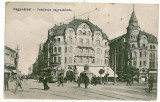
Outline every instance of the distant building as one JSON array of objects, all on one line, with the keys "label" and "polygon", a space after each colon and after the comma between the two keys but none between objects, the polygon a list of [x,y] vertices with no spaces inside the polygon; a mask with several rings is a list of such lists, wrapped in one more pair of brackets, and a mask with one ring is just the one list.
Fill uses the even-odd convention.
[{"label": "distant building", "polygon": [[[127,76],[128,74],[132,76],[133,78],[138,79],[141,81],[146,81],[148,77],[148,74],[152,74],[148,71],[154,70],[154,73],[157,73],[158,63],[158,54],[157,56],[158,43],[157,38],[151,34],[145,32],[140,30],[140,28],[138,24],[138,21],[135,14],[135,11],[133,10],[131,17],[129,21],[129,24],[127,28],[127,33],[110,41],[110,45],[109,43],[110,49],[110,64],[113,69],[116,66],[117,73],[120,79]],[[156,79],[156,74],[155,77]],[[116,61],[115,59],[116,57]]]},{"label": "distant building", "polygon": [[52,28],[48,30],[48,37],[47,41],[43,44],[40,44],[38,57],[36,61],[33,65],[33,73],[35,73],[39,74],[49,67],[48,69],[52,70],[51,71],[51,75],[57,75],[57,71],[63,70],[65,72],[65,76],[68,76],[72,74],[77,74],[76,77],[82,72],[84,71],[84,66],[86,63],[89,67],[89,69],[93,75],[98,75],[99,77],[99,70],[102,69],[107,70],[104,68],[109,68],[109,53],[108,38],[106,34],[97,26],[92,23],[89,20],[75,19],[68,24],[64,24],[56,25]]}]

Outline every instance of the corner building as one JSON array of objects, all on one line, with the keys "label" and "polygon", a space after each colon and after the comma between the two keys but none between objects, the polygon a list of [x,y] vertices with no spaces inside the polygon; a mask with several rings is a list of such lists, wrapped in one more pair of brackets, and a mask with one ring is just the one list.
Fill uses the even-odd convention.
[{"label": "corner building", "polygon": [[130,18],[128,27],[127,28],[127,33],[110,41],[109,47],[110,45],[110,63],[111,67],[116,67],[118,76],[119,76],[119,79],[124,79],[127,75],[131,75],[133,79],[140,81],[147,81],[148,77],[149,76],[153,74],[154,78],[157,79],[157,75],[158,61],[157,55],[158,43],[157,38],[151,34],[145,32],[140,30],[140,28],[138,24],[138,21],[135,14],[134,9]]},{"label": "corner building", "polygon": [[48,37],[47,41],[43,44],[40,45],[39,58],[42,58],[42,53],[44,57],[44,59],[42,63],[44,63],[43,68],[47,67],[47,66],[53,69],[56,69],[50,73],[54,75],[58,74],[56,72],[55,70],[62,70],[63,69],[65,73],[65,75],[70,72],[71,73],[75,74],[75,69],[77,74],[76,78],[83,70],[84,72],[84,66],[86,63],[89,67],[89,69],[94,75],[98,75],[99,71],[99,69],[104,69],[104,67],[109,67],[109,53],[108,38],[104,32],[97,26],[92,23],[88,20],[77,19],[73,19],[72,21],[67,24],[64,24],[56,25],[52,28],[48,30]]}]

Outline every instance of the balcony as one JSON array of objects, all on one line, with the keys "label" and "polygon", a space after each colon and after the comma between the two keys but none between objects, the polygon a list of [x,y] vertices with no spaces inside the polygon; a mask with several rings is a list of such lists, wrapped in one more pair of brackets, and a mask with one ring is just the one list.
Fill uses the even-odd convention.
[{"label": "balcony", "polygon": [[53,52],[52,55],[60,55],[62,53],[60,52]]},{"label": "balcony", "polygon": [[95,54],[89,53],[79,53],[75,55],[75,56],[79,57],[77,56],[86,57],[95,57]]}]

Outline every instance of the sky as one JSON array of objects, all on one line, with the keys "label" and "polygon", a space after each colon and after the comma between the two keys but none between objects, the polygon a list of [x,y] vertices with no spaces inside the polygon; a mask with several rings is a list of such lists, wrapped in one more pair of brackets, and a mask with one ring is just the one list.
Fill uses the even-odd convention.
[{"label": "sky", "polygon": [[[39,46],[40,43],[44,43],[46,41],[48,34],[48,29],[52,28],[55,24],[59,24],[60,22],[64,23],[68,23],[73,16],[75,15],[75,18],[86,19],[87,19],[89,14],[89,19],[92,23],[96,25],[102,29],[104,33],[106,33],[110,40],[126,33],[126,29],[128,25],[131,14],[133,10],[133,5],[131,4],[108,4],[100,3],[102,4],[76,3],[22,3],[16,3],[12,2],[14,3],[7,3],[6,6],[6,12],[5,17],[6,15],[5,28],[5,45],[13,49],[15,49],[18,43],[19,49],[19,63],[18,67],[21,72],[25,74],[29,73],[28,72],[28,68],[32,66],[32,65],[36,60],[38,54]],[[141,30],[154,35],[154,36],[158,37],[158,14],[158,5],[154,4],[135,4],[134,8],[137,19]],[[71,9],[71,11],[61,11],[57,12],[53,11],[40,11],[37,9]],[[30,8],[33,10],[29,11],[17,11],[12,8]]]}]

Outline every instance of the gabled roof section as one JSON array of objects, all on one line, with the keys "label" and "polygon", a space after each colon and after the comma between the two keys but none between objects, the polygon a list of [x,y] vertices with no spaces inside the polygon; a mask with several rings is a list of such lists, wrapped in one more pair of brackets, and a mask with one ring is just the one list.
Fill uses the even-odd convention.
[{"label": "gabled roof section", "polygon": [[109,43],[110,43],[121,40],[121,39],[126,38],[127,34],[124,34],[120,36],[109,41]]},{"label": "gabled roof section", "polygon": [[108,41],[108,38],[106,34],[104,33],[103,32],[97,25],[95,25],[89,21],[87,20],[77,19],[72,20],[69,24],[55,25],[52,29],[53,31],[53,35],[64,35],[65,33],[65,29],[68,28],[72,28],[76,31],[79,25],[83,23],[87,23],[85,24],[89,25],[90,28],[92,32],[97,31],[101,31],[102,33],[103,39],[107,39]]},{"label": "gabled roof section", "polygon": [[143,31],[140,31],[139,35],[138,36],[138,42],[143,34],[144,35],[147,37],[149,43],[157,43],[158,42],[156,37],[154,35],[147,33]]}]

